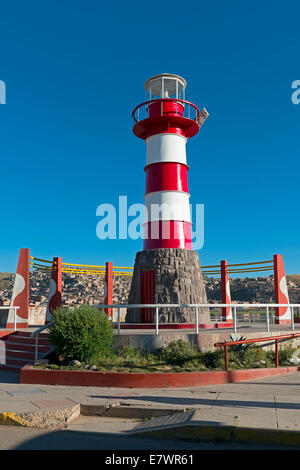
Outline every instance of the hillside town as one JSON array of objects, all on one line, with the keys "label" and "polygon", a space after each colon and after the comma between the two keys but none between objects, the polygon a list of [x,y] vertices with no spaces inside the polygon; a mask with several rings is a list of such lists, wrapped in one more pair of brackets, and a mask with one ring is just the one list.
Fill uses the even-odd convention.
[{"label": "hillside town", "polygon": [[[93,305],[103,303],[104,291],[104,276],[91,276],[83,274],[69,274],[63,273],[62,278],[63,305],[70,306],[84,304],[89,304]],[[273,275],[268,277],[234,278],[230,279],[232,302],[251,302],[270,303],[274,301],[274,296]],[[37,270],[30,273],[30,305],[36,307],[42,306],[47,303],[49,287],[49,274],[42,271]],[[127,303],[131,281],[131,277],[127,276],[114,276],[113,295],[113,303]],[[10,273],[0,273],[0,303],[5,306],[10,304],[14,280],[14,274]],[[221,302],[220,279],[212,277],[205,277],[204,280],[208,301],[216,303]],[[300,275],[291,275],[287,277],[290,302],[296,303],[300,303]]]}]

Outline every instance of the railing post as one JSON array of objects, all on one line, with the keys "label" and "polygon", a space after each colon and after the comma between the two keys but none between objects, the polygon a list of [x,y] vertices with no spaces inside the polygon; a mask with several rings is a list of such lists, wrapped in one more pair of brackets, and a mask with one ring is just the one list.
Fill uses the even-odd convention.
[{"label": "railing post", "polygon": [[12,294],[12,299],[10,307],[18,306],[19,308],[17,313],[15,313],[14,309],[10,308],[9,307],[7,319],[6,328],[11,329],[14,325],[14,314],[17,316],[16,326],[26,328],[28,327],[29,313],[29,262],[30,250],[27,248],[21,248],[16,272]]},{"label": "railing post", "polygon": [[267,328],[267,332],[271,331],[270,330],[269,319],[269,306],[267,306],[266,309],[266,318]]},{"label": "railing post", "polygon": [[279,364],[279,352],[278,343],[278,339],[276,339],[275,342],[275,367],[278,368]]},{"label": "railing post", "polygon": [[296,330],[295,329],[294,320],[294,308],[295,307],[291,306],[291,319],[292,331]]},{"label": "railing post", "polygon": [[54,257],[52,263],[51,276],[49,284],[49,289],[47,306],[46,315],[46,323],[52,320],[52,314],[54,310],[62,305],[62,257]]},{"label": "railing post", "polygon": [[[229,277],[228,268],[228,264],[227,260],[221,260],[220,264],[221,276],[221,302],[224,304],[231,304],[230,284]],[[232,320],[232,311],[231,307],[222,307],[222,321],[225,322],[231,322]]]},{"label": "railing post", "polygon": [[120,307],[118,307],[118,335],[120,335]]},{"label": "railing post", "polygon": [[195,307],[196,321],[196,334],[200,333],[199,332],[199,314],[198,307]]},{"label": "railing post", "polygon": [[16,308],[14,308],[14,331],[16,331]]},{"label": "railing post", "polygon": [[[106,262],[105,278],[106,288],[106,293],[104,301],[104,304],[109,305],[113,304],[113,266],[112,262]],[[112,319],[112,308],[106,308],[104,310],[107,315],[109,319]]]},{"label": "railing post", "polygon": [[[274,273],[274,279],[275,301],[276,304],[289,304],[289,300],[288,289],[287,284],[282,255],[273,255]],[[291,310],[289,305],[284,306],[286,307],[275,307],[275,315],[276,313],[275,322],[278,324],[286,324],[286,325],[291,323]]]},{"label": "railing post", "polygon": [[35,361],[39,360],[38,359],[38,340],[39,334],[36,335],[35,348]]},{"label": "railing post", "polygon": [[228,354],[227,345],[224,345],[224,354],[225,368],[226,372],[228,369]]},{"label": "railing post", "polygon": [[156,335],[158,335],[159,327],[158,312],[158,307],[155,307],[155,317],[156,331]]},{"label": "railing post", "polygon": [[234,306],[234,320],[233,318],[234,322],[234,333],[238,332],[237,331],[237,317],[236,319],[237,308],[238,307]]}]

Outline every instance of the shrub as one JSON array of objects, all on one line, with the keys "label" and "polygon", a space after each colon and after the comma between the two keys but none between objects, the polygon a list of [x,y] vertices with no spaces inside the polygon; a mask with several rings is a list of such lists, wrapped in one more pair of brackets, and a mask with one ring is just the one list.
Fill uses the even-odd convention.
[{"label": "shrub", "polygon": [[104,312],[88,305],[77,308],[64,308],[60,307],[53,312],[53,321],[50,327],[49,339],[56,347],[57,354],[63,356],[64,361],[76,359],[80,361],[89,361],[96,356],[102,356],[111,352],[113,341],[113,327]]},{"label": "shrub", "polygon": [[163,360],[170,364],[182,364],[187,361],[189,361],[193,359],[197,356],[197,352],[193,346],[188,342],[181,340],[177,340],[179,341],[174,341],[170,343],[165,347],[160,349],[160,355]]},{"label": "shrub", "polygon": [[222,350],[218,350],[216,351],[209,351],[203,354],[203,359],[205,367],[209,369],[222,368],[223,370],[224,366],[224,351]]}]

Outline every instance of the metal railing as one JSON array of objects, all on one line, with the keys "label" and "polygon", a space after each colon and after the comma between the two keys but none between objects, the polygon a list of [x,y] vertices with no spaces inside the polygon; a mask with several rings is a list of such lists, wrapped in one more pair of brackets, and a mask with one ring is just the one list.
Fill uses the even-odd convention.
[{"label": "metal railing", "polygon": [[206,118],[207,112],[203,110],[200,112],[199,108],[194,104],[188,101],[180,99],[172,98],[161,98],[147,101],[140,104],[133,110],[132,114],[133,120],[137,123],[144,119],[149,118],[149,105],[156,103],[160,103],[160,116],[167,115],[164,109],[163,103],[175,103],[175,113],[173,110],[172,112],[175,116],[179,116],[196,121],[200,125]]},{"label": "metal railing", "polygon": [[[230,307],[233,311],[232,320],[233,326],[228,328],[233,328],[234,332],[237,333],[237,309],[264,308],[266,309],[266,331],[270,333],[270,308],[283,307],[287,307],[291,308],[291,328],[293,332],[295,328],[294,321],[294,307],[300,307],[300,304],[126,304],[104,305],[101,304],[94,307],[99,308],[114,308],[118,309],[117,330],[118,334],[120,334],[121,321],[120,320],[120,313],[122,308],[130,309],[155,308],[155,334],[159,335],[159,308],[195,308],[195,331],[197,335],[199,332],[199,308],[219,308]],[[221,323],[225,323],[224,319]]]},{"label": "metal railing", "polygon": [[251,344],[255,343],[275,341],[275,367],[278,368],[279,366],[279,343],[278,345],[279,340],[290,339],[296,338],[300,336],[300,333],[295,333],[291,334],[274,336],[263,338],[256,338],[225,342],[215,343],[214,346],[217,347],[224,347],[224,354],[225,370],[228,370],[228,347],[230,346],[244,344]]},{"label": "metal railing", "polygon": [[[300,307],[300,304],[106,304],[101,304],[93,306],[96,308],[113,308],[118,310],[117,325],[117,334],[121,335],[121,309],[132,309],[155,308],[155,334],[159,335],[159,308],[195,308],[195,333],[199,334],[199,308],[218,308],[229,307],[233,308],[233,326],[228,328],[233,329],[236,334],[237,330],[237,308],[266,308],[266,328],[268,333],[270,329],[269,309],[277,307],[291,307],[291,328],[293,332],[295,328],[294,321],[294,313],[293,311],[294,307]],[[31,337],[36,337],[35,346],[35,361],[37,361],[39,356],[39,334],[53,324],[50,322],[31,333]],[[224,324],[224,320],[220,322]]]},{"label": "metal railing", "polygon": [[3,310],[9,310],[13,309],[14,311],[14,330],[16,330],[16,310],[20,308],[19,306],[0,306],[0,309]]},{"label": "metal railing", "polygon": [[47,329],[48,327],[52,325],[52,322],[50,322],[42,326],[33,332],[31,333],[31,337],[35,337],[35,361],[37,361],[39,356],[39,334],[43,331]]}]

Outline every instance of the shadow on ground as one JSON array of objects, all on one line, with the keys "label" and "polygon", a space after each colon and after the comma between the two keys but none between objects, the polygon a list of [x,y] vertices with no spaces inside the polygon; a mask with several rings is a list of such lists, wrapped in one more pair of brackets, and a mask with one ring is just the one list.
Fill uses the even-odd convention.
[{"label": "shadow on ground", "polygon": [[19,373],[4,371],[0,370],[0,382],[1,384],[10,383],[20,383],[20,377]]}]

